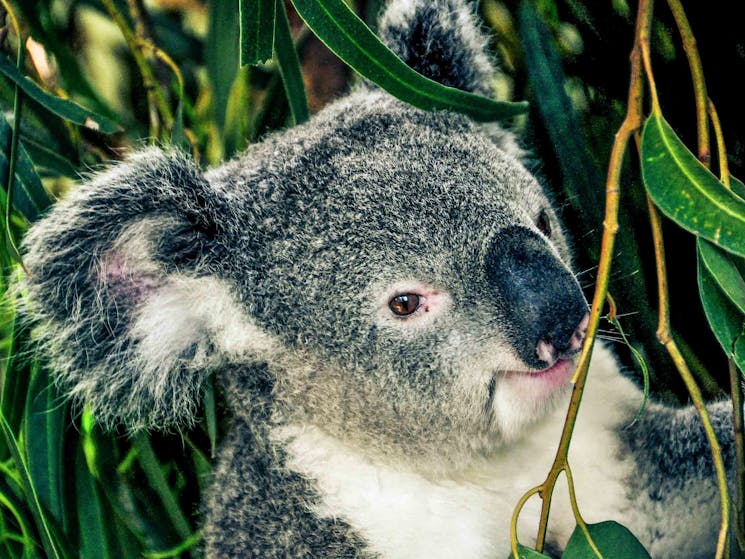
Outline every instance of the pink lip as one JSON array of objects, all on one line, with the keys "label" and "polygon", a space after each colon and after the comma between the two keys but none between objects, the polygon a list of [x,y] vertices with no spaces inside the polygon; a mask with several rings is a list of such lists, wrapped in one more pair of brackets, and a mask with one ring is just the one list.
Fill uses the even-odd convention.
[{"label": "pink lip", "polygon": [[575,368],[575,364],[572,360],[566,359],[560,359],[553,365],[541,371],[516,373],[525,381],[539,383],[545,388],[553,388],[565,383],[571,379]]}]

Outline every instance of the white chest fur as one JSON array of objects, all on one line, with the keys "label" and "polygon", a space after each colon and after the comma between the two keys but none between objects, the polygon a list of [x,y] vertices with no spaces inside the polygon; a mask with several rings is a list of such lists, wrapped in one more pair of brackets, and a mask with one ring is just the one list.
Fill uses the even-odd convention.
[{"label": "white chest fur", "polygon": [[[363,534],[373,549],[386,558],[429,559],[460,557],[467,559],[506,557],[509,552],[509,521],[516,502],[523,493],[544,480],[554,456],[565,412],[563,405],[521,440],[508,446],[499,454],[454,477],[429,479],[417,473],[385,464],[377,464],[313,426],[296,425],[284,427],[274,435],[288,444],[290,467],[317,481],[324,500],[318,514],[343,518]],[[614,363],[603,353],[594,362],[595,376],[588,385],[586,399],[574,437],[571,461],[582,512],[589,522],[617,517],[623,501],[622,481],[629,466],[618,461],[615,428],[638,402],[638,391],[617,374]],[[561,481],[553,502],[549,536],[560,543],[565,542],[574,526],[564,487]],[[535,497],[525,508],[520,518],[519,533],[521,541],[531,545],[538,525],[539,499]]]}]

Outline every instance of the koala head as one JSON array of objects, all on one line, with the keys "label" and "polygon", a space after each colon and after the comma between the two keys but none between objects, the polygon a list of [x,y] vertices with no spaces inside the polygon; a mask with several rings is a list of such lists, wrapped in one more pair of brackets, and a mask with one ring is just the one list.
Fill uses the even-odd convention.
[{"label": "koala head", "polygon": [[[29,231],[25,245],[31,308],[64,390],[90,405],[101,422],[160,428],[192,418],[203,379],[213,372],[227,390],[234,413],[248,419],[256,398],[271,399],[272,421],[309,422],[370,453],[425,464],[464,464],[470,457],[493,451],[544,414],[565,388],[582,338],[587,306],[570,268],[569,249],[554,211],[535,178],[521,165],[516,141],[508,131],[448,112],[425,112],[411,107],[365,83],[303,125],[274,135],[222,166],[203,172],[181,153],[152,149],[139,152],[80,186]],[[471,10],[455,0],[393,2],[381,20],[381,36],[408,64],[444,84],[487,94],[493,69]]]}]

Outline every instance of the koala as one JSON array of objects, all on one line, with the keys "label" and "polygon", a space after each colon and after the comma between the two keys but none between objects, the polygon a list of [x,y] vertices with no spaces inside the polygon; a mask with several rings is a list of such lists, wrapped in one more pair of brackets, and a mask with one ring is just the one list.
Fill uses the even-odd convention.
[{"label": "koala", "polygon": [[[572,270],[569,244],[549,200],[524,164],[518,141],[507,129],[446,111],[425,113],[363,82],[301,126],[271,135],[234,159],[205,171],[177,150],[153,148],[138,151],[83,183],[29,230],[24,247],[31,315],[64,394],[89,405],[100,424],[138,429],[168,429],[194,421],[204,381],[211,375],[225,392],[232,418],[205,502],[204,536],[206,557],[317,558],[495,558],[509,555],[509,518],[520,495],[544,479],[553,459],[568,402],[575,357],[585,336],[589,308]],[[706,439],[693,408],[673,409],[651,402],[640,420],[631,424],[643,397],[605,348],[597,346],[570,456],[581,509],[588,522],[614,519],[629,527],[656,558],[710,556],[716,537],[720,506]],[[380,36],[409,66],[446,85],[489,96],[495,67],[471,5],[464,0],[392,0],[380,18]],[[561,550],[575,525],[567,496],[559,483],[548,533],[550,548]],[[729,468],[734,460],[730,402],[709,405]],[[530,546],[538,523],[540,503],[533,500],[520,514],[519,538]]]}]

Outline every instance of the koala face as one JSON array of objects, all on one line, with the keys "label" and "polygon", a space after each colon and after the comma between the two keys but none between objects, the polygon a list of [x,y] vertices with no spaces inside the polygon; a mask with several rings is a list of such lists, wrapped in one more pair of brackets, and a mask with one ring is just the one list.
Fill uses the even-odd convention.
[{"label": "koala face", "polygon": [[[226,272],[238,286],[250,319],[285,349],[265,357],[276,379],[275,395],[287,415],[322,425],[336,435],[372,451],[431,459],[490,451],[549,410],[556,395],[564,391],[571,368],[568,356],[578,349],[586,304],[568,266],[568,248],[550,206],[535,178],[472,123],[459,116],[415,111],[385,96],[367,93],[364,106],[354,98],[325,112],[314,125],[272,141],[255,173],[244,173],[231,190],[245,193],[238,206],[257,207],[264,202],[257,234],[266,241],[256,250],[256,215],[239,230],[248,262],[230,259]],[[248,166],[238,161],[228,175]],[[286,154],[279,169],[277,153]],[[219,184],[221,175],[207,178]]]},{"label": "koala face", "polygon": [[[458,114],[417,110],[364,83],[302,126],[273,135],[238,158],[204,173],[182,154],[154,149],[140,152],[83,185],[31,229],[25,241],[31,316],[38,321],[61,388],[89,404],[101,422],[139,427],[165,427],[194,417],[202,382],[209,373],[219,374],[237,415],[247,415],[257,398],[256,370],[268,371],[269,380],[260,398],[270,398],[272,422],[309,422],[364,451],[427,466],[467,464],[469,457],[492,452],[545,413],[566,386],[583,334],[587,305],[572,274],[568,249],[557,220],[535,178],[518,162],[514,137],[496,125],[480,125]],[[406,62],[446,84],[486,94],[492,68],[471,13],[459,2],[443,0],[437,4],[393,2],[381,21],[381,35]],[[456,21],[439,15],[460,13]]]}]

